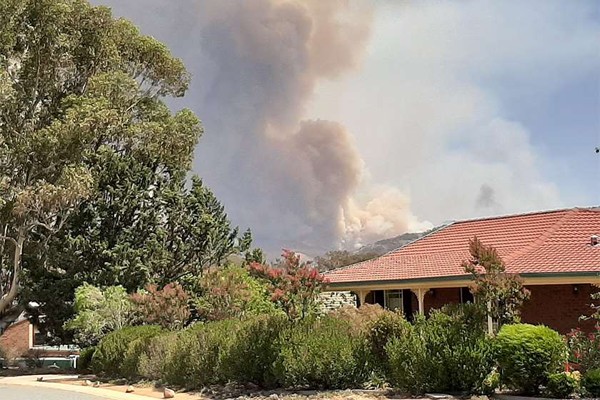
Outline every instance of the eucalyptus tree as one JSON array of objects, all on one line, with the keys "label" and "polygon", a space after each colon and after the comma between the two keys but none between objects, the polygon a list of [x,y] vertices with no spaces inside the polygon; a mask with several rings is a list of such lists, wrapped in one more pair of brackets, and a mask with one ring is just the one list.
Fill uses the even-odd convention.
[{"label": "eucalyptus tree", "polygon": [[[188,86],[189,76],[181,60],[175,58],[163,44],[152,38],[141,34],[131,22],[114,18],[107,7],[93,7],[83,0],[0,0],[0,299],[0,320],[7,319],[19,311],[17,300],[22,287],[23,260],[41,257],[38,253],[28,253],[31,241],[46,243],[68,223],[73,214],[81,211],[82,204],[96,198],[104,164],[125,153],[152,170],[148,181],[140,183],[148,194],[160,180],[183,174],[190,168],[193,150],[202,132],[199,120],[189,109],[172,113],[165,103],[165,98],[183,96]],[[110,198],[109,189],[101,195]]]}]

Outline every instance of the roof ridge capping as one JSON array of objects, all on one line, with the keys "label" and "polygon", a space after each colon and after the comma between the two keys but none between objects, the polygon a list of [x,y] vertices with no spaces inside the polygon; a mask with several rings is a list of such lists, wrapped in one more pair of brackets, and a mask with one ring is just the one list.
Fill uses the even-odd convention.
[{"label": "roof ridge capping", "polygon": [[516,217],[538,215],[554,213],[560,212],[575,211],[583,211],[600,212],[600,206],[594,206],[584,207],[576,206],[574,207],[561,208],[533,211],[529,211],[520,213],[504,214],[494,216],[490,216],[470,218],[458,220],[454,221],[454,224],[472,222]]}]

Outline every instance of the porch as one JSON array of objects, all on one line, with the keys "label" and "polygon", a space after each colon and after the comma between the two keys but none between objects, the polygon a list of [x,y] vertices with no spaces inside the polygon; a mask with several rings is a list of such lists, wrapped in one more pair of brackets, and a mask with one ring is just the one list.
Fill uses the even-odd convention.
[{"label": "porch", "polygon": [[455,304],[470,303],[474,302],[474,298],[468,287],[441,288],[389,289],[361,290],[356,291],[357,298],[359,307],[364,304],[377,304],[386,309],[402,312],[406,316],[407,320],[412,320],[415,313],[423,314],[427,314],[430,310],[440,308],[447,304]]}]

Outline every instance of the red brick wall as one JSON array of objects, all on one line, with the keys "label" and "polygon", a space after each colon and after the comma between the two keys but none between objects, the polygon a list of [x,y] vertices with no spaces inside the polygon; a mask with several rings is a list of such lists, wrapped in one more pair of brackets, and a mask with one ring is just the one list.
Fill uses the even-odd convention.
[{"label": "red brick wall", "polygon": [[590,331],[593,327],[593,321],[579,321],[579,317],[585,314],[589,315],[591,311],[590,305],[592,301],[590,296],[599,290],[591,285],[576,285],[578,289],[576,293],[574,290],[574,285],[536,285],[527,287],[531,292],[531,297],[524,305],[522,311],[522,321],[527,323],[538,324],[544,324],[564,334],[579,326],[586,331]]},{"label": "red brick wall", "polygon": [[425,306],[425,310],[426,314],[432,309],[438,309],[447,304],[460,304],[460,288],[437,288],[427,292],[424,299]]},{"label": "red brick wall", "polygon": [[30,326],[29,321],[25,320],[14,324],[4,331],[4,332],[0,337],[0,346],[9,357],[17,357],[25,354],[29,349],[29,332]]}]

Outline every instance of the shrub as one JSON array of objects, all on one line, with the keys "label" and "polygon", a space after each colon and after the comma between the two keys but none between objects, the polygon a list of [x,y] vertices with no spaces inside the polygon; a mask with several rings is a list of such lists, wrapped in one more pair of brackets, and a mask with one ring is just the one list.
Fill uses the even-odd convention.
[{"label": "shrub", "polygon": [[350,305],[338,308],[328,313],[330,317],[342,320],[347,321],[356,332],[365,333],[369,331],[374,322],[386,314],[392,313],[390,311],[384,310],[379,304],[364,304],[358,308]]},{"label": "shrub", "polygon": [[161,332],[161,328],[156,326],[138,326],[136,327],[127,327],[109,334],[99,343],[93,355],[91,364],[93,372],[103,373],[109,376],[119,376],[132,377],[137,375],[137,363],[146,342],[149,339],[157,335]]},{"label": "shrub", "polygon": [[271,301],[284,312],[290,320],[300,320],[312,315],[317,314],[319,294],[327,282],[326,278],[315,268],[311,266],[309,262],[300,262],[300,256],[285,249],[282,255],[283,259],[279,266],[274,267],[257,263],[250,264],[249,269],[251,275],[266,283],[271,297]]},{"label": "shrub", "polygon": [[190,317],[190,311],[188,303],[189,296],[185,291],[182,286],[177,283],[169,283],[160,290],[156,285],[152,284],[146,286],[146,290],[131,295],[131,301],[135,304],[137,313],[143,323],[158,325],[166,329],[173,330],[183,328],[187,323]]},{"label": "shrub", "polygon": [[201,318],[211,321],[275,313],[276,307],[270,299],[267,286],[265,283],[251,276],[247,268],[231,265],[224,268],[211,268],[199,280],[199,290],[203,295],[196,299],[195,305]]},{"label": "shrub", "polygon": [[586,372],[583,377],[582,381],[582,385],[587,393],[588,394],[595,398],[600,396],[600,369],[594,369]]},{"label": "shrub", "polygon": [[365,349],[364,342],[359,335],[352,334],[351,328],[347,322],[328,317],[324,317],[317,320],[308,320],[295,324],[289,329],[284,330],[280,336],[281,350],[276,361],[274,367],[275,376],[279,384],[288,387],[305,387],[335,389],[357,387],[365,381],[367,375]]},{"label": "shrub", "polygon": [[389,362],[388,373],[390,383],[397,388],[416,394],[420,394],[429,391],[465,392],[481,392],[485,391],[484,382],[490,375],[493,369],[491,344],[484,331],[483,318],[475,318],[476,312],[473,305],[458,308],[436,311],[427,319],[421,316],[416,319],[414,325],[405,330],[404,334],[392,338],[385,348]]},{"label": "shrub", "polygon": [[393,338],[398,338],[404,335],[411,327],[404,317],[403,313],[396,313],[389,311],[384,311],[381,315],[369,324],[367,334],[367,340],[371,361],[376,369],[385,375],[388,371],[389,362],[385,348],[389,341]]},{"label": "shrub", "polygon": [[290,322],[282,315],[255,317],[241,321],[235,339],[223,357],[224,372],[228,380],[244,383],[250,382],[262,386],[271,386],[275,384],[275,377],[273,373],[273,366],[278,357],[280,350],[280,335]]},{"label": "shrub", "polygon": [[549,375],[560,371],[566,361],[567,350],[566,345],[559,334],[548,327],[525,324],[503,325],[495,341],[495,349],[501,373],[502,381],[510,387],[528,394],[538,393],[540,385],[545,384]]},{"label": "shrub", "polygon": [[113,286],[101,289],[85,283],[75,290],[75,301],[74,305],[76,313],[73,319],[69,320],[64,324],[64,328],[75,333],[75,342],[80,345],[85,346],[96,345],[107,333],[121,329],[129,325],[133,320],[133,305],[125,289],[121,286]]},{"label": "shrub", "polygon": [[141,377],[152,380],[163,380],[166,372],[166,367],[174,352],[177,342],[178,334],[175,332],[166,332],[154,337],[149,340],[146,347],[140,356],[138,366],[138,371]]},{"label": "shrub", "polygon": [[231,320],[225,320],[202,324],[198,324],[180,332],[177,336],[175,345],[164,367],[164,379],[167,383],[191,389],[201,388],[207,385],[226,382],[225,368],[223,362],[232,344],[235,340],[239,326],[239,321]]},{"label": "shrub", "polygon": [[82,350],[81,351],[79,356],[77,360],[77,370],[81,371],[85,371],[89,369],[91,364],[92,359],[96,349],[95,347],[89,347]]},{"label": "shrub", "polygon": [[547,393],[550,397],[563,399],[572,396],[579,388],[579,384],[580,384],[577,373],[561,372],[563,373],[553,373],[548,375],[548,380],[546,388]]},{"label": "shrub", "polygon": [[587,334],[578,329],[571,331],[567,336],[567,342],[569,350],[569,362],[576,364],[579,370],[586,372],[587,370],[600,368],[600,326],[597,326],[594,332]]}]

